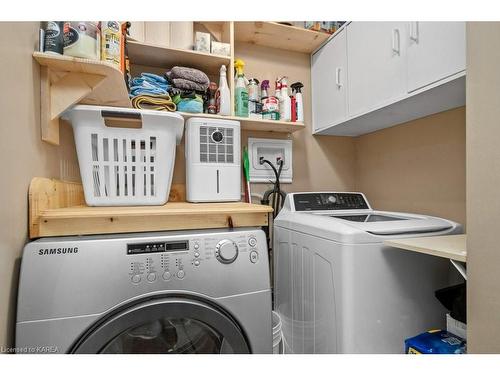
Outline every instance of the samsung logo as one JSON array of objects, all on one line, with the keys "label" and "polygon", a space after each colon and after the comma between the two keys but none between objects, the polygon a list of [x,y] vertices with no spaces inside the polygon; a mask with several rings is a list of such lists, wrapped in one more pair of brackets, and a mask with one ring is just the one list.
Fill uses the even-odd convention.
[{"label": "samsung logo", "polygon": [[57,248],[41,249],[38,251],[38,255],[48,255],[67,254],[74,254],[78,253],[78,247],[69,247],[65,248]]}]

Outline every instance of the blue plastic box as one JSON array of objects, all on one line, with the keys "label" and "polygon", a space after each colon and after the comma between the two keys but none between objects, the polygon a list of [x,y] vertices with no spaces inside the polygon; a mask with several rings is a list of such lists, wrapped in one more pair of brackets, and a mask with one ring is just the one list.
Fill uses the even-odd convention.
[{"label": "blue plastic box", "polygon": [[466,341],[444,330],[432,330],[434,331],[429,331],[405,340],[405,354],[466,354]]}]

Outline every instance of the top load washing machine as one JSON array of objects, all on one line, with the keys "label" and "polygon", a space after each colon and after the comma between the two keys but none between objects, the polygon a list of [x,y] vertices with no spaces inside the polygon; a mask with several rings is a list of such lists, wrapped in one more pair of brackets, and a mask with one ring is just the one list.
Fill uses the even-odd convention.
[{"label": "top load washing machine", "polygon": [[274,221],[274,254],[275,308],[281,316],[286,351],[294,353],[403,353],[404,339],[433,328],[443,328],[445,321],[445,310],[434,296],[434,291],[449,284],[449,262],[445,259],[388,247],[383,244],[383,240],[412,237],[457,234],[462,232],[462,226],[451,221],[430,216],[372,210],[363,193],[337,193],[319,192],[315,193],[293,193],[287,195],[284,206]]},{"label": "top load washing machine", "polygon": [[266,239],[261,229],[247,229],[186,231],[119,235],[50,238],[30,242],[24,249],[21,268],[16,329],[16,350],[21,353],[55,352],[60,353],[272,353],[271,296]]}]

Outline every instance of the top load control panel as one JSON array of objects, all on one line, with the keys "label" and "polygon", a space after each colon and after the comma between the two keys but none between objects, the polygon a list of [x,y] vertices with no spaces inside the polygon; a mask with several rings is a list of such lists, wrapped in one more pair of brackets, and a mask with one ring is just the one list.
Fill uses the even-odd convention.
[{"label": "top load control panel", "polygon": [[350,193],[333,192],[329,193],[297,193],[293,195],[295,211],[316,211],[323,210],[321,211],[334,210],[354,210],[369,209],[370,207],[362,194],[358,193]]}]

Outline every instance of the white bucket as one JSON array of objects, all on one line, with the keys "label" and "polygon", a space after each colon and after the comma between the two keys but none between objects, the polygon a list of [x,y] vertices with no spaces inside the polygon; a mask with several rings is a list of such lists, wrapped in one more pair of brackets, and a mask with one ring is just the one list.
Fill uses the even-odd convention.
[{"label": "white bucket", "polygon": [[273,310],[272,314],[273,344],[273,354],[284,354],[284,346],[282,338],[282,325],[280,316],[275,312]]}]

